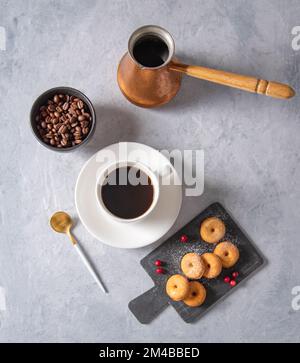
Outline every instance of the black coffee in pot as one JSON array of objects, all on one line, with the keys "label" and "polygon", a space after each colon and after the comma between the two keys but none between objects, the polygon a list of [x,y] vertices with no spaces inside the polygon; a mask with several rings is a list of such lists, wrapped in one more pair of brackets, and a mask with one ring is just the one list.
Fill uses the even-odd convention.
[{"label": "black coffee in pot", "polygon": [[139,39],[136,43],[133,48],[133,55],[137,62],[143,66],[148,67],[157,67],[163,64],[168,58],[169,54],[169,50],[167,45],[160,37],[156,36],[149,35],[145,35]]}]

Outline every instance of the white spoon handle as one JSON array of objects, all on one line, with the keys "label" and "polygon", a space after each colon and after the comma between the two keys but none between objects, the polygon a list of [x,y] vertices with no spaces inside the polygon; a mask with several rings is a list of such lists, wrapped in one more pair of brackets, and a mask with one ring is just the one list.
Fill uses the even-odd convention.
[{"label": "white spoon handle", "polygon": [[108,293],[107,289],[105,287],[96,273],[88,260],[84,254],[84,253],[79,244],[77,242],[74,246],[81,259],[94,279],[98,285],[104,293]]}]

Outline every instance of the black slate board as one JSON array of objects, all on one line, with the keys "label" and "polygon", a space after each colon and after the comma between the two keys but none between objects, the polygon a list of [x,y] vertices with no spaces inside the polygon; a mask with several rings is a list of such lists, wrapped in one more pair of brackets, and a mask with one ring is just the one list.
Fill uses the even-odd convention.
[{"label": "black slate board", "polygon": [[[170,304],[174,307],[183,320],[188,323],[194,322],[202,316],[214,305],[235,290],[243,281],[264,264],[264,258],[249,239],[244,234],[220,203],[214,203],[206,209],[185,226],[148,255],[141,260],[141,264],[154,281],[155,286],[129,303],[129,309],[141,323],[145,324],[149,323],[165,308]],[[178,273],[182,273],[180,269],[180,260],[187,252],[196,252],[200,254],[213,251],[216,244],[209,244],[202,241],[199,232],[199,227],[204,218],[215,216],[223,220],[226,226],[226,234],[222,240],[228,240],[235,244],[239,249],[240,253],[240,258],[237,264],[231,269],[223,269],[222,273],[218,278],[210,280],[203,278],[200,280],[204,285],[207,291],[207,297],[205,302],[202,306],[194,308],[188,307],[182,302],[174,302],[165,294],[165,285],[168,278],[172,275]],[[231,274],[234,270],[239,272],[238,285],[234,288],[223,282],[224,277]],[[158,259],[166,262],[165,268],[168,272],[162,276],[155,273],[156,268],[154,262]],[[189,243],[182,243],[179,241],[182,234],[189,235]]]}]

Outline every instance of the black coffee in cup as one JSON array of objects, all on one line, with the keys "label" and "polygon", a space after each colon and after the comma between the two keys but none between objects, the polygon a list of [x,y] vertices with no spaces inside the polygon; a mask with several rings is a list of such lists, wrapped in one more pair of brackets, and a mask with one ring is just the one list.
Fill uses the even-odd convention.
[{"label": "black coffee in cup", "polygon": [[142,216],[151,207],[154,197],[154,188],[150,177],[141,170],[134,167],[125,166],[116,169],[107,175],[101,187],[101,196],[103,203],[108,211],[117,217],[124,219],[133,219]]}]

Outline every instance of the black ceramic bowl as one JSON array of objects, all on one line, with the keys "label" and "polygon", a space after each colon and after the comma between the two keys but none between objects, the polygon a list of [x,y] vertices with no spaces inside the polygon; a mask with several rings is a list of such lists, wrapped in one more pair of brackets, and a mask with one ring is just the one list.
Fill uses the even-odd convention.
[{"label": "black ceramic bowl", "polygon": [[[68,87],[56,87],[46,91],[37,98],[34,103],[31,109],[30,116],[30,123],[33,133],[36,138],[42,145],[51,150],[59,152],[68,152],[73,151],[81,147],[87,143],[91,138],[95,130],[96,124],[96,114],[93,106],[91,102],[81,91]],[[57,94],[66,94],[80,98],[86,105],[91,116],[92,117],[91,122],[90,130],[83,141],[77,145],[64,148],[59,148],[51,145],[44,142],[37,129],[36,116],[38,115],[40,107],[47,104],[48,100],[53,98]]]}]

